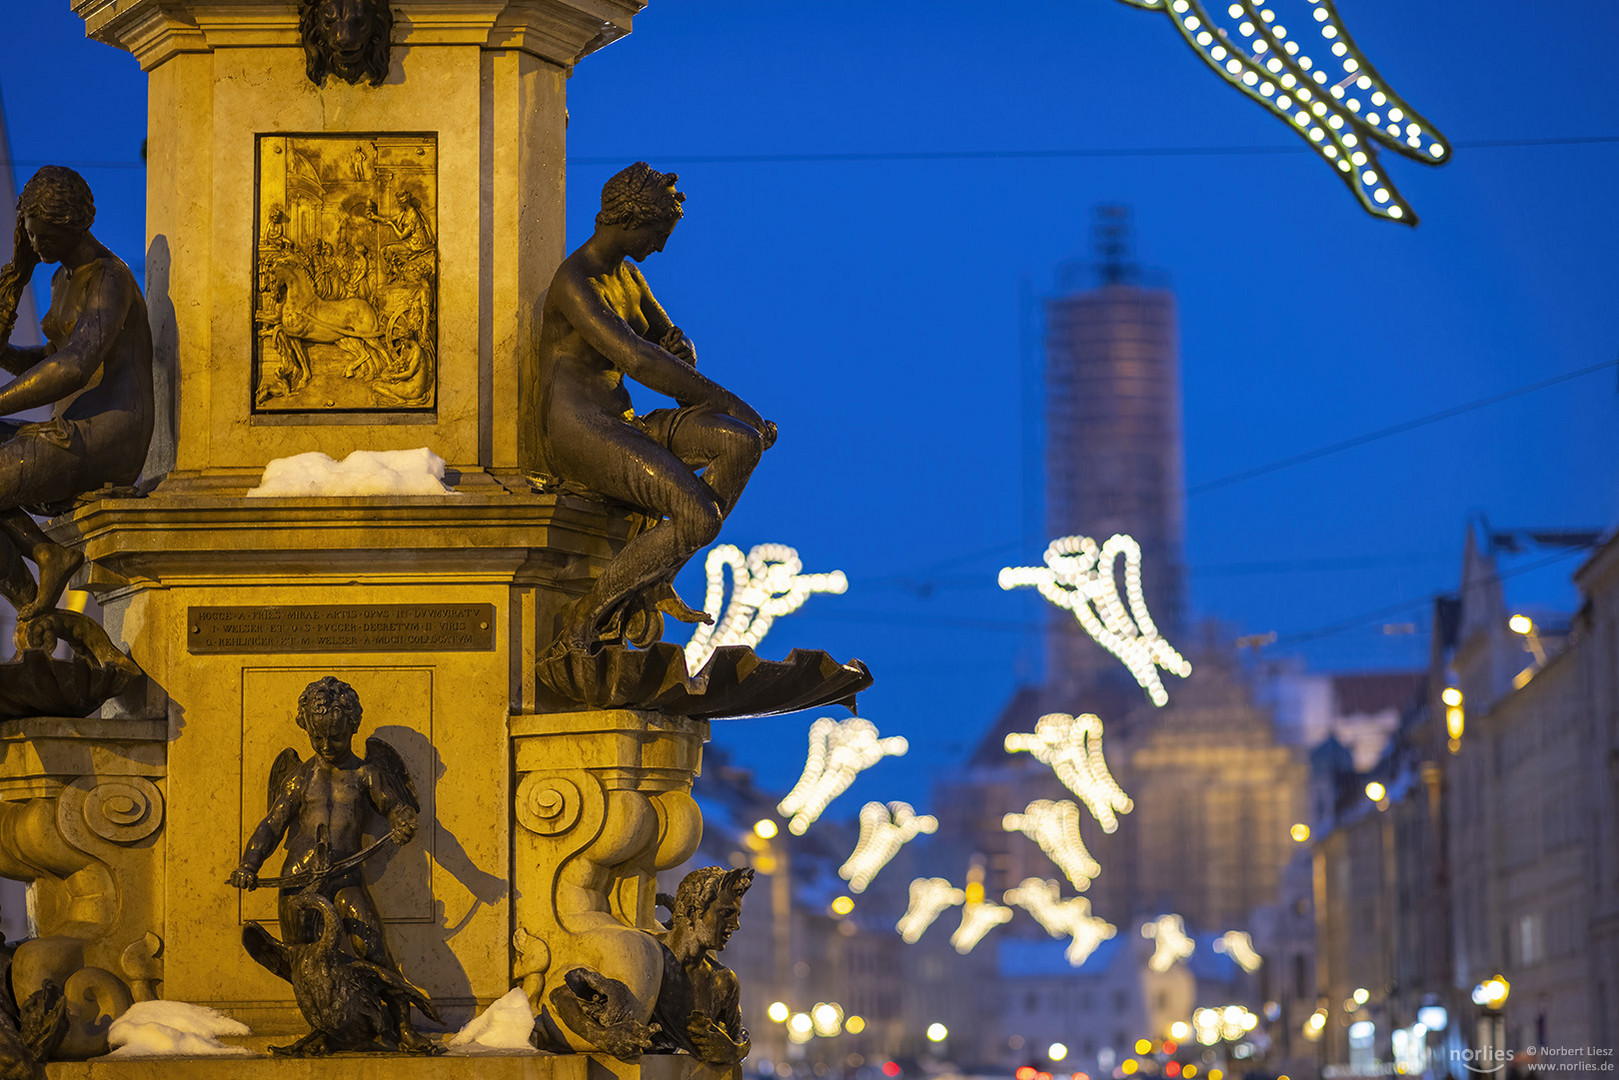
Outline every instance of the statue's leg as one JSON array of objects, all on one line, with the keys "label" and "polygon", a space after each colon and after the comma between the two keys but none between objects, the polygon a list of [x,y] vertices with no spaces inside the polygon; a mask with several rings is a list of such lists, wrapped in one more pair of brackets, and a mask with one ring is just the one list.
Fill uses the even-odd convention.
[{"label": "statue's leg", "polygon": [[703,479],[720,503],[722,512],[727,515],[734,507],[763,453],[763,436],[750,426],[726,414],[705,410],[694,410],[681,417],[670,436],[670,450],[693,468],[704,468]]},{"label": "statue's leg", "polygon": [[[387,946],[383,923],[368,891],[362,885],[339,889],[333,899],[357,956],[383,967],[400,971]],[[438,1046],[416,1030],[410,1019],[410,1003],[390,993],[384,998],[399,1045],[403,1049],[416,1052],[437,1052]]]},{"label": "statue's leg", "polygon": [[[589,648],[606,617],[629,596],[655,583],[669,581],[695,552],[716,539],[728,510],[707,483],[673,452],[627,424],[618,423],[609,432],[591,431],[592,436],[606,436],[587,449],[576,441],[562,453],[590,459],[577,465],[559,459],[559,474],[578,480],[602,494],[643,510],[655,523],[630,541],[599,575],[587,595],[568,612],[562,634],[566,648]],[[562,451],[565,440],[554,438],[552,445]]]},{"label": "statue's leg", "polygon": [[17,620],[21,622],[55,607],[72,575],[84,563],[82,554],[57,544],[48,537],[29,514],[19,509],[0,512],[0,528],[20,551],[25,552],[38,568],[38,582],[32,598],[17,608]]},{"label": "statue's leg", "polygon": [[0,592],[12,605],[14,609],[20,609],[32,601],[36,594],[36,584],[18,547],[4,530],[0,530]]}]

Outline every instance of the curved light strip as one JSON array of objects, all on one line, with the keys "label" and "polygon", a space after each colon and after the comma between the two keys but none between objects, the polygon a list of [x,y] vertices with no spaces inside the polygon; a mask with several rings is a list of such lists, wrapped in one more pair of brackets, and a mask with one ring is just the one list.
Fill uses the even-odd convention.
[{"label": "curved light strip", "polygon": [[[1070,536],[1053,540],[1044,553],[1044,567],[1003,567],[997,578],[1002,590],[1033,586],[1052,604],[1072,612],[1088,635],[1123,662],[1156,706],[1164,706],[1169,698],[1156,669],[1161,668],[1183,678],[1191,674],[1191,665],[1160,635],[1147,609],[1141,579],[1141,550],[1134,538],[1117,533],[1100,546],[1090,537]],[[1115,567],[1121,555],[1125,562],[1125,588],[1128,610],[1118,592]]]},{"label": "curved light strip", "polygon": [[908,909],[896,925],[905,943],[915,943],[940,915],[950,907],[963,904],[967,898],[965,892],[953,886],[947,879],[935,877],[925,879],[919,878],[910,882]]},{"label": "curved light strip", "polygon": [[1051,879],[1027,878],[1018,886],[1004,893],[1003,901],[1024,907],[1052,937],[1068,936],[1072,939],[1064,957],[1074,966],[1081,966],[1102,941],[1112,938],[1116,932],[1116,927],[1092,914],[1089,899],[1078,896],[1061,901],[1059,883]]},{"label": "curved light strip", "polygon": [[1035,842],[1069,880],[1077,891],[1084,891],[1101,869],[1086,848],[1079,832],[1079,813],[1077,805],[1070,801],[1035,800],[1028,804],[1023,813],[1006,813],[1002,819],[1003,832],[1021,832]]},{"label": "curved light strip", "polygon": [[1105,832],[1112,833],[1118,828],[1117,814],[1131,812],[1134,803],[1109,773],[1102,746],[1102,721],[1092,713],[1076,717],[1055,712],[1039,718],[1034,733],[1008,733],[1003,744],[1007,753],[1027,751],[1038,760],[1050,766],[1060,781],[1083,801]]},{"label": "curved light strip", "polygon": [[1205,5],[1201,0],[1121,0],[1133,6],[1166,13],[1183,39],[1221,78],[1290,126],[1329,164],[1371,215],[1411,225],[1417,224],[1417,215],[1382,171],[1373,142],[1423,164],[1441,164],[1450,159],[1451,147],[1445,136],[1392,89],[1349,35],[1331,0],[1308,0],[1309,21],[1291,31],[1277,17],[1273,0],[1243,0]]},{"label": "curved light strip", "polygon": [[930,815],[917,815],[910,804],[902,802],[892,802],[886,805],[873,801],[864,805],[859,816],[860,833],[854,850],[838,871],[839,875],[849,882],[851,891],[858,894],[864,891],[882,868],[888,864],[904,844],[919,835],[936,833],[938,820]]},{"label": "curved light strip", "polygon": [[1233,930],[1227,932],[1211,944],[1213,949],[1228,956],[1247,972],[1251,973],[1258,970],[1264,961],[1254,948],[1251,936],[1246,932]]},{"label": "curved light strip", "polygon": [[1195,943],[1187,936],[1182,916],[1169,914],[1143,924],[1140,931],[1143,937],[1154,941],[1155,949],[1147,964],[1154,972],[1167,972],[1175,963],[1189,958],[1195,952]]},{"label": "curved light strip", "polygon": [[801,607],[811,593],[843,594],[847,589],[847,579],[841,570],[823,574],[803,574],[800,557],[794,548],[780,544],[762,544],[752,547],[745,558],[735,545],[723,544],[711,548],[704,562],[707,579],[704,610],[711,613],[719,611],[724,595],[724,570],[731,570],[732,593],[723,615],[715,624],[698,624],[685,648],[687,672],[699,672],[717,647],[731,645],[756,646],[766,635],[776,617],[789,614]]},{"label": "curved light strip", "polygon": [[965,905],[959,926],[949,941],[959,954],[968,954],[990,930],[1011,920],[1013,913],[1011,909],[990,901]]},{"label": "curved light strip", "polygon": [[790,816],[787,829],[795,835],[802,835],[836,797],[847,789],[860,772],[876,764],[886,756],[900,756],[908,752],[908,741],[900,736],[881,738],[875,725],[865,718],[853,717],[841,721],[822,717],[810,725],[809,748],[801,778],[777,807],[779,813]]}]

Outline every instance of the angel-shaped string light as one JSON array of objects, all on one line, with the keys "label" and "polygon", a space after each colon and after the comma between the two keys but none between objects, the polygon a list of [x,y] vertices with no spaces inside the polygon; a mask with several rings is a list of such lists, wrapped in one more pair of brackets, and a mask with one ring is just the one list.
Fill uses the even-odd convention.
[{"label": "angel-shaped string light", "polygon": [[1035,800],[1028,804],[1023,813],[1006,813],[1002,819],[1002,829],[1007,832],[1021,832],[1033,840],[1063,873],[1078,891],[1084,891],[1101,869],[1086,848],[1080,835],[1078,806],[1070,801]]},{"label": "angel-shaped string light", "polygon": [[821,717],[810,726],[809,748],[804,769],[799,780],[777,807],[779,813],[790,816],[787,829],[795,835],[802,835],[836,797],[847,789],[860,772],[876,764],[886,756],[900,756],[908,752],[908,742],[903,736],[880,737],[876,726],[865,718],[853,717],[841,721]]},{"label": "angel-shaped string light", "polygon": [[965,955],[971,951],[990,930],[1011,920],[1013,913],[1011,908],[987,900],[975,903],[968,903],[964,907],[960,924],[949,941],[959,954]]},{"label": "angel-shaped string light", "polygon": [[1452,150],[1446,138],[1387,83],[1350,36],[1331,0],[1311,0],[1290,5],[1308,19],[1285,26],[1277,9],[1287,10],[1287,0],[1211,0],[1122,0],[1132,6],[1165,13],[1186,43],[1224,80],[1287,124],[1338,174],[1369,214],[1415,226],[1418,216],[1384,173],[1377,156],[1378,144],[1417,162],[1432,165],[1448,161]]},{"label": "angel-shaped string light", "polygon": [[1140,931],[1143,937],[1153,941],[1155,945],[1154,951],[1147,964],[1154,972],[1165,973],[1176,963],[1189,958],[1195,952],[1195,944],[1185,931],[1185,925],[1181,915],[1167,914],[1143,924]]},{"label": "angel-shaped string light", "polygon": [[1028,878],[1003,894],[1004,902],[1024,907],[1052,937],[1070,936],[1071,940],[1064,957],[1073,965],[1081,967],[1102,941],[1115,937],[1116,927],[1093,915],[1089,899],[1079,895],[1062,901],[1059,883],[1051,879]]},{"label": "angel-shaped string light", "polygon": [[775,618],[798,610],[813,592],[841,594],[847,590],[847,577],[840,571],[818,574],[802,574],[802,562],[796,549],[782,544],[762,544],[752,547],[745,557],[735,545],[723,544],[710,549],[704,562],[707,579],[704,610],[711,613],[719,611],[724,597],[724,570],[731,570],[732,592],[723,614],[715,624],[699,624],[684,649],[688,672],[699,672],[717,648],[728,645],[756,646],[767,634]]},{"label": "angel-shaped string light", "polygon": [[914,944],[941,914],[950,907],[964,904],[967,894],[942,877],[914,879],[910,884],[908,908],[895,927],[907,944]]},{"label": "angel-shaped string light", "polygon": [[1050,766],[1063,784],[1083,801],[1106,833],[1113,833],[1118,827],[1117,813],[1130,813],[1134,803],[1109,773],[1102,747],[1102,721],[1092,713],[1079,716],[1056,713],[1039,718],[1034,733],[1009,733],[1003,742],[1006,752],[1029,752],[1038,760]]},{"label": "angel-shaped string light", "polygon": [[838,871],[839,875],[849,882],[851,891],[858,894],[864,891],[882,868],[888,864],[904,844],[919,835],[936,833],[938,820],[930,815],[917,815],[912,806],[904,802],[892,802],[886,805],[873,801],[864,805],[859,815],[859,837],[852,853]]},{"label": "angel-shaped string light", "polygon": [[[1122,661],[1156,706],[1167,704],[1168,695],[1159,676],[1158,667],[1183,678],[1191,673],[1191,665],[1160,635],[1148,611],[1141,583],[1141,550],[1135,539],[1118,533],[1099,546],[1091,537],[1069,536],[1052,541],[1043,556],[1046,565],[1039,567],[1009,567],[1001,569],[997,581],[1003,590],[1031,586],[1054,605],[1070,611],[1090,637]],[[1125,600],[1120,597],[1115,574],[1120,555],[1125,561]]]},{"label": "angel-shaped string light", "polygon": [[1213,942],[1212,947],[1214,951],[1227,955],[1245,971],[1251,973],[1257,971],[1264,961],[1255,949],[1250,935],[1246,932],[1233,930],[1227,932]]}]

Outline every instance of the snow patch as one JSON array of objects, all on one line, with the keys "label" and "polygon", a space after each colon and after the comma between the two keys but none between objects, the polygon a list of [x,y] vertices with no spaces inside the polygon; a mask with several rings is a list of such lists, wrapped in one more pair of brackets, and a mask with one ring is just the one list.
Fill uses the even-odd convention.
[{"label": "snow patch", "polygon": [[341,463],[319,451],[271,460],[266,466],[260,484],[246,493],[247,497],[372,496],[383,495],[459,495],[443,483],[447,462],[429,449],[424,447],[411,450],[387,451],[353,451]]},{"label": "snow patch", "polygon": [[248,1027],[211,1008],[179,1002],[157,1000],[136,1003],[112,1023],[108,1031],[109,1042],[115,1048],[108,1057],[252,1056],[251,1049],[224,1044],[218,1037],[224,1035],[243,1036],[251,1033]]},{"label": "snow patch", "polygon": [[516,988],[495,1002],[444,1043],[452,1054],[472,1054],[516,1050],[534,1052],[529,1040],[534,1021],[528,998],[522,988]]}]

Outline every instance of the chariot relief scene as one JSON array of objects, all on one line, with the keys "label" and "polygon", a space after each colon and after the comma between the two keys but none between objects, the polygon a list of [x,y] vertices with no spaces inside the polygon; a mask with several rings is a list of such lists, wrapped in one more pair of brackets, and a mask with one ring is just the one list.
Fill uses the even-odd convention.
[{"label": "chariot relief scene", "polygon": [[433,410],[436,404],[437,292],[437,146],[433,134],[261,136],[258,141],[255,332],[253,338],[254,412]]}]

